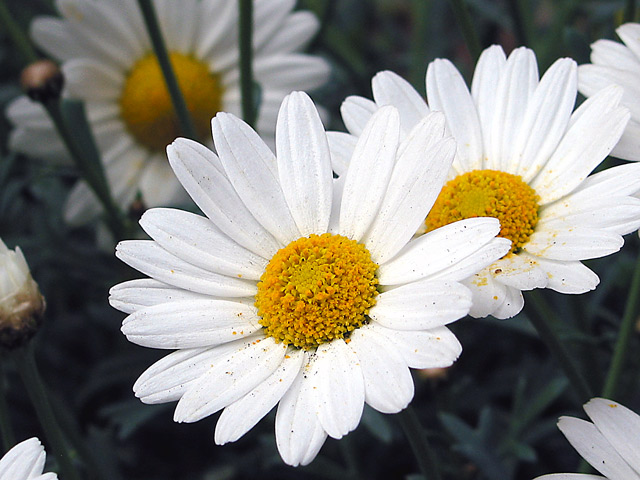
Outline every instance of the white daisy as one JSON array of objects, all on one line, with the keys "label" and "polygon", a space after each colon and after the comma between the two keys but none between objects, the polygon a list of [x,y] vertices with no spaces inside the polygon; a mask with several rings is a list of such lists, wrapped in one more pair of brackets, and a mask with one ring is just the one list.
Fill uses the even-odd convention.
[{"label": "white daisy", "polygon": [[621,135],[629,116],[626,108],[618,106],[622,90],[613,86],[595,95],[573,112],[577,88],[577,67],[571,59],[559,59],[539,81],[535,54],[527,48],[515,49],[507,59],[500,46],[493,46],[483,52],[477,65],[470,93],[459,71],[448,60],[438,59],[429,65],[426,78],[428,104],[410,84],[392,72],[380,72],[372,80],[374,101],[359,97],[347,97],[341,109],[344,122],[350,133],[328,132],[335,172],[343,174],[356,142],[369,118],[385,104],[398,107],[403,136],[432,110],[444,111],[448,128],[457,140],[457,152],[445,187],[418,234],[459,219],[477,216],[496,216],[501,222],[501,235],[513,241],[511,253],[463,282],[473,291],[473,305],[470,314],[476,317],[491,315],[508,319],[523,308],[522,290],[548,288],[564,293],[582,293],[595,288],[599,278],[579,261],[615,253],[623,244],[622,235],[637,229],[640,224],[640,201],[630,195],[640,189],[640,167],[629,164],[588,177],[589,173],[606,157]]},{"label": "white daisy", "polygon": [[[179,180],[207,217],[170,209],[150,209],[139,222],[153,240],[120,242],[117,257],[152,278],[126,282],[111,288],[110,304],[129,314],[121,329],[130,341],[151,348],[178,349],[150,367],[134,385],[135,394],[145,403],[178,402],[173,419],[179,422],[195,422],[224,408],[216,427],[215,440],[219,445],[239,439],[278,403],[275,429],[278,448],[284,461],[291,465],[307,464],[316,456],[327,435],[339,439],[358,425],[364,402],[384,413],[397,413],[411,401],[414,387],[409,369],[451,365],[462,350],[457,340],[445,325],[465,315],[471,304],[470,292],[457,282],[508,252],[510,241],[495,237],[500,228],[497,219],[471,219],[444,227],[410,241],[439,192],[454,155],[454,141],[446,136],[442,114],[427,115],[401,143],[398,113],[392,106],[380,110],[365,126],[350,165],[340,181],[334,183],[326,134],[310,97],[298,92],[284,98],[276,128],[277,158],[253,130],[232,114],[220,113],[212,120],[214,144],[220,157],[198,143],[178,138],[167,150],[169,160]],[[423,153],[433,161],[421,162]]]},{"label": "white daisy", "polygon": [[625,45],[606,39],[602,39],[595,42],[591,45],[591,64],[582,65],[578,67],[578,88],[581,93],[589,97],[608,85],[615,84],[622,86],[624,90],[621,103],[630,110],[631,118],[620,140],[611,153],[614,156],[627,160],[640,160],[640,24],[634,23],[627,23],[615,30]]},{"label": "white daisy", "polygon": [[558,480],[593,480],[605,478],[611,480],[640,480],[640,416],[627,408],[613,401],[602,398],[594,398],[584,405],[584,409],[593,423],[572,417],[561,417],[558,423],[559,428],[572,445],[585,460],[604,476],[581,474],[552,474],[540,476],[535,479]]},{"label": "white daisy", "polygon": [[[42,50],[61,62],[65,78],[64,96],[85,100],[94,136],[102,153],[107,176],[116,202],[126,210],[139,193],[146,206],[159,206],[174,203],[186,197],[166,162],[165,147],[179,135],[178,125],[166,87],[135,0],[58,0],[56,4],[63,18],[45,17],[36,19],[31,26],[32,39]],[[176,75],[198,132],[205,139],[209,136],[210,120],[218,111],[241,113],[241,97],[239,84],[238,15],[237,1],[221,0],[155,0],[154,5]],[[317,19],[308,11],[292,11],[296,0],[256,0],[254,6],[254,77],[262,89],[257,129],[263,136],[272,138],[278,108],[284,96],[294,89],[312,89],[327,81],[330,69],[327,61],[317,57],[296,53],[306,45],[318,28]],[[65,150],[43,108],[23,95],[9,106],[7,115],[16,126],[10,137],[10,147],[27,154],[51,160],[66,158]],[[68,222],[79,225],[100,213],[100,205],[86,184],[78,183],[67,201],[65,216]]]},{"label": "white daisy", "polygon": [[0,460],[0,480],[54,480],[58,478],[55,473],[42,473],[45,464],[46,454],[44,449],[37,437],[33,437],[18,444],[6,453]]}]

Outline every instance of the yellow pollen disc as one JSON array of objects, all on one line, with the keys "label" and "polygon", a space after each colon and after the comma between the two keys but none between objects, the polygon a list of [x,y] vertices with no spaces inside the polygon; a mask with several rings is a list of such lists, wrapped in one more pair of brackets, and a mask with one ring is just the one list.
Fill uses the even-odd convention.
[{"label": "yellow pollen disc", "polygon": [[[154,151],[161,151],[177,137],[181,135],[179,125],[164,78],[155,55],[149,54],[138,61],[127,76],[120,100],[121,115],[129,131],[139,143]],[[170,58],[175,75],[199,137],[204,138],[210,135],[210,120],[221,109],[223,89],[218,75],[210,73],[207,66],[194,58],[178,53],[171,53]]]},{"label": "yellow pollen disc", "polygon": [[369,310],[375,303],[377,279],[375,274],[378,267],[371,259],[369,251],[362,245],[343,236],[326,233],[298,239],[278,251],[269,262],[259,282],[255,304],[266,334],[285,344],[308,350],[335,339],[348,337],[349,333],[366,323]]},{"label": "yellow pollen disc", "polygon": [[493,170],[476,170],[460,175],[446,183],[425,221],[427,232],[456,221],[469,218],[486,216],[498,218],[501,226],[499,236],[510,239],[512,243],[511,253],[516,253],[529,239],[538,221],[538,195],[520,176]]}]

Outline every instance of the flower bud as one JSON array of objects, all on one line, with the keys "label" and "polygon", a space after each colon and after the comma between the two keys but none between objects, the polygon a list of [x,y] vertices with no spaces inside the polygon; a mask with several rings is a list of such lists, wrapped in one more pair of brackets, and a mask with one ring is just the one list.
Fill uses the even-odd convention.
[{"label": "flower bud", "polygon": [[25,92],[32,100],[43,103],[60,97],[64,82],[64,78],[60,69],[57,64],[50,60],[38,60],[28,66],[22,71],[20,81],[22,87]]},{"label": "flower bud", "polygon": [[0,347],[7,349],[13,349],[26,343],[35,333],[41,323],[45,307],[45,301],[39,290],[38,286],[31,276],[29,268],[21,251],[17,246],[14,252],[8,249],[0,238]]}]

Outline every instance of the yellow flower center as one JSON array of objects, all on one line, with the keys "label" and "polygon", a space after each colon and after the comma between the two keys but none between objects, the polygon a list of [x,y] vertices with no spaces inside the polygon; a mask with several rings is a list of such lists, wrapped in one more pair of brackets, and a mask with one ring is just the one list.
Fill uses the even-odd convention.
[{"label": "yellow flower center", "polygon": [[538,195],[520,176],[493,170],[476,170],[460,175],[446,183],[425,221],[427,232],[456,221],[469,218],[486,216],[498,218],[501,226],[499,235],[512,241],[511,253],[516,253],[529,239],[538,221]]},{"label": "yellow flower center", "polygon": [[366,323],[369,310],[375,303],[377,279],[375,274],[378,267],[371,259],[369,251],[362,245],[343,236],[326,233],[320,236],[314,234],[294,241],[277,252],[269,262],[259,282],[255,304],[266,334],[285,344],[308,350],[338,338],[348,338],[350,332]]},{"label": "yellow flower center", "polygon": [[[149,54],[138,61],[127,76],[120,100],[121,115],[129,131],[139,143],[154,151],[161,151],[177,137],[181,134],[178,121],[157,59],[154,54]],[[189,56],[174,52],[170,54],[171,63],[199,138],[207,138],[210,134],[210,120],[221,109],[223,90],[219,76],[210,72],[205,64]]]}]

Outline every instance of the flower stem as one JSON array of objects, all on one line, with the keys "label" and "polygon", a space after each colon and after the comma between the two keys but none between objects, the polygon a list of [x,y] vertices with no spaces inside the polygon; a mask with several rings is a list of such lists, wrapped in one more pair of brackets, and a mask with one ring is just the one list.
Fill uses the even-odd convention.
[{"label": "flower stem", "polygon": [[6,5],[4,0],[0,0],[0,24],[3,30],[7,33],[27,64],[37,61],[39,58],[27,37],[23,31],[13,18]]},{"label": "flower stem", "polygon": [[614,350],[612,361],[608,371],[602,395],[605,398],[612,398],[616,396],[617,389],[628,351],[629,344],[632,337],[638,308],[638,299],[640,292],[640,253],[637,259],[621,324],[620,329]]},{"label": "flower stem", "polygon": [[405,433],[425,480],[442,480],[437,466],[436,458],[428,443],[424,432],[417,414],[411,405],[396,415]]},{"label": "flower stem", "polygon": [[627,0],[626,3],[624,14],[624,21],[627,22],[633,22],[635,18],[636,14],[636,0]]},{"label": "flower stem", "polygon": [[81,480],[73,465],[69,452],[65,445],[60,427],[55,417],[36,364],[31,344],[26,345],[28,346],[16,350],[13,354],[16,365],[32,403],[42,427],[48,440],[51,444],[54,452],[59,462],[64,478],[70,480]]},{"label": "flower stem", "polygon": [[8,413],[8,408],[6,400],[5,378],[3,365],[0,362],[0,433],[1,433],[4,450],[5,453],[16,444],[16,440]]},{"label": "flower stem", "polygon": [[239,0],[239,32],[240,66],[241,93],[242,101],[242,113],[244,121],[252,127],[255,125],[256,117],[256,113],[254,96],[253,61],[253,48],[252,44],[253,28],[253,0]]},{"label": "flower stem", "polygon": [[469,51],[473,59],[474,63],[478,60],[482,50],[478,35],[475,29],[469,12],[466,4],[464,0],[451,0],[452,9],[466,42]]},{"label": "flower stem", "polygon": [[538,314],[529,316],[530,321],[534,326],[542,340],[547,346],[560,365],[571,384],[573,389],[578,397],[581,405],[585,403],[594,396],[591,389],[575,365],[568,352],[555,333],[550,322],[555,316],[553,311],[545,301],[541,294],[535,290],[527,293],[529,293],[529,298],[536,309]]},{"label": "flower stem", "polygon": [[[91,151],[83,151],[78,144],[71,132],[62,110],[62,99],[53,99],[42,103],[51,118],[58,133],[84,179],[92,189],[103,206],[107,215],[107,224],[117,240],[124,238],[126,229],[121,211],[114,202],[101,162],[99,153],[96,148],[92,138],[85,142],[87,145],[91,144]],[[91,132],[89,127],[85,125],[83,132],[85,136],[90,136]],[[84,111],[75,113],[76,117],[81,114],[84,116]],[[80,128],[77,121],[75,127]],[[85,118],[83,123],[87,124]]]},{"label": "flower stem", "polygon": [[151,0],[137,0],[142,13],[146,27],[150,37],[153,48],[163,74],[182,133],[186,137],[194,140],[198,140],[195,128],[171,64],[166,46],[164,42],[160,28],[153,5]]}]

